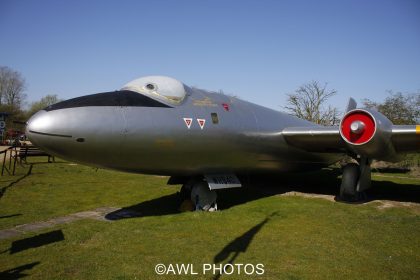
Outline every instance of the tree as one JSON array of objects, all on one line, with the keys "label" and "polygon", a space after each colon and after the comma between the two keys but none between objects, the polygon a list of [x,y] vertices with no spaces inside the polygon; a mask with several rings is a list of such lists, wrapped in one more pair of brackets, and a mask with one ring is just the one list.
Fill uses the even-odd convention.
[{"label": "tree", "polygon": [[28,119],[34,114],[40,110],[41,110],[49,106],[61,101],[58,97],[57,95],[48,95],[44,97],[39,101],[31,103],[30,107],[27,113],[27,117]]},{"label": "tree", "polygon": [[287,101],[288,105],[283,108],[287,109],[294,116],[319,124],[326,125],[337,125],[340,119],[338,109],[329,105],[325,108],[326,101],[331,97],[336,94],[337,91],[333,89],[329,90],[326,83],[322,86],[318,81],[312,81],[301,86],[293,93],[287,94],[288,98]]},{"label": "tree", "polygon": [[363,103],[366,108],[371,108],[376,110],[380,112],[390,119],[393,124],[399,125],[403,125],[416,124],[420,119],[420,94],[407,94],[405,95],[400,92],[395,93],[392,91],[388,91],[389,96],[385,99],[386,100],[382,103],[375,102],[368,99],[364,99]]},{"label": "tree", "polygon": [[26,95],[24,94],[25,86],[25,80],[19,72],[15,71],[8,67],[4,66],[0,66],[0,112],[4,112],[10,115],[6,120],[6,127],[11,128],[17,128],[22,129],[16,124],[12,122],[15,120],[22,120],[24,117],[22,109]]},{"label": "tree", "polygon": [[25,87],[25,80],[19,72],[15,71],[10,68],[5,66],[0,66],[0,105],[5,105],[11,113],[15,113],[20,110],[26,97],[24,93]]}]

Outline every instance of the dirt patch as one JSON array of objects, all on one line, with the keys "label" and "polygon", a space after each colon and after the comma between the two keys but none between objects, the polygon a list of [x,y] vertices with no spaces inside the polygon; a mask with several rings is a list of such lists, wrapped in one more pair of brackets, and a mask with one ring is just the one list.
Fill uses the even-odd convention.
[{"label": "dirt patch", "polygon": [[284,193],[279,195],[282,196],[296,196],[314,198],[320,198],[325,199],[331,201],[335,201],[335,197],[334,195],[318,194],[305,193],[301,192],[294,191]]},{"label": "dirt patch", "polygon": [[41,230],[52,227],[56,225],[68,223],[78,220],[85,219],[92,219],[96,220],[109,221],[108,219],[105,219],[105,216],[110,213],[121,209],[122,208],[110,207],[102,207],[89,211],[79,212],[75,213],[65,216],[54,218],[47,221],[43,221],[26,224],[16,226],[13,228],[8,229],[0,230],[0,240],[15,237],[29,232],[33,232]]},{"label": "dirt patch", "polygon": [[[359,203],[362,205],[366,205],[375,204],[376,208],[380,210],[383,210],[391,208],[407,208],[414,212],[414,214],[419,215],[420,215],[420,203],[410,202],[393,201],[387,200],[374,200],[363,203]],[[282,196],[297,196],[311,198],[319,198],[334,202],[336,201],[334,195],[318,194],[304,193],[295,191],[290,191],[279,195]]]},{"label": "dirt patch", "polygon": [[386,200],[376,200],[371,202],[379,202],[379,205],[376,207],[381,210],[397,207],[405,208],[409,208],[412,211],[417,215],[420,215],[420,205],[419,203],[407,202],[392,201]]}]

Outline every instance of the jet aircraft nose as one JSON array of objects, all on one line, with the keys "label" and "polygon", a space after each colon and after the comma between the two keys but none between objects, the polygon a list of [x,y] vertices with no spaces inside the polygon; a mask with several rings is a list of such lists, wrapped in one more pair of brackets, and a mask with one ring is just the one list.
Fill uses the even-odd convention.
[{"label": "jet aircraft nose", "polygon": [[26,127],[26,134],[31,142],[35,145],[46,151],[50,150],[52,142],[52,138],[71,138],[71,136],[62,132],[64,124],[59,118],[51,113],[44,110],[41,110],[34,115],[30,118]]},{"label": "jet aircraft nose", "polygon": [[[125,120],[121,106],[110,106],[111,103],[107,103],[109,106],[99,106],[95,103],[86,103],[92,101],[92,95],[78,98],[67,100],[48,107],[38,112],[29,119],[26,128],[26,134],[31,142],[42,150],[57,157],[71,161],[91,164],[97,166],[105,166],[112,167],[119,154],[119,150],[114,147],[120,147],[126,133]],[[116,95],[111,93],[111,99]]]}]

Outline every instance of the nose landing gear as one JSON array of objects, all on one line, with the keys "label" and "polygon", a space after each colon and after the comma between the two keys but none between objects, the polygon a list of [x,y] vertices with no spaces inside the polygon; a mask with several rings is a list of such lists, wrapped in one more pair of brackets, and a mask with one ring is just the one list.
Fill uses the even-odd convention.
[{"label": "nose landing gear", "polygon": [[213,211],[217,211],[217,195],[216,191],[209,189],[208,182],[201,178],[199,179],[192,179],[183,185],[180,192],[182,202],[180,211],[189,211],[193,210],[198,211],[207,211],[211,212]]}]

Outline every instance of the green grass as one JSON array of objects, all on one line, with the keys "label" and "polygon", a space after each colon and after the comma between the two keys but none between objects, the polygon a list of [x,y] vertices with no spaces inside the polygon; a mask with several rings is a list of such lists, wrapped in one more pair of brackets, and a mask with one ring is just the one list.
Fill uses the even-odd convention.
[{"label": "green grass", "polygon": [[[176,194],[180,187],[165,186],[167,178],[114,172],[61,162],[54,164],[35,164],[31,175],[22,179],[8,188],[0,201],[0,229],[6,229],[20,224],[46,220],[77,212],[89,210],[104,206],[129,207],[143,213],[142,217],[123,219],[111,222],[91,220],[82,220],[14,238],[0,241],[0,279],[11,275],[11,269],[28,266],[15,274],[26,275],[29,279],[212,279],[215,275],[202,275],[201,266],[205,263],[226,262],[239,252],[233,263],[264,264],[264,276],[222,275],[220,279],[389,279],[420,279],[420,220],[418,212],[409,207],[378,209],[378,203],[356,204],[345,204],[323,199],[276,195],[289,189],[326,194],[337,193],[337,170],[330,170],[302,175],[293,174],[280,176],[279,181],[262,183],[270,186],[262,189],[249,187],[219,192],[219,204],[224,210],[213,213],[191,212],[178,214]],[[418,203],[420,180],[383,177],[379,179],[374,176],[374,188],[370,193],[370,197]],[[157,277],[153,268],[158,264],[192,263],[199,275]],[[63,233],[65,240],[37,246],[27,241],[26,246],[16,252],[9,250],[15,245],[43,233],[59,230]],[[18,176],[3,176],[0,187],[6,186],[25,175],[25,170],[20,167]]]}]

